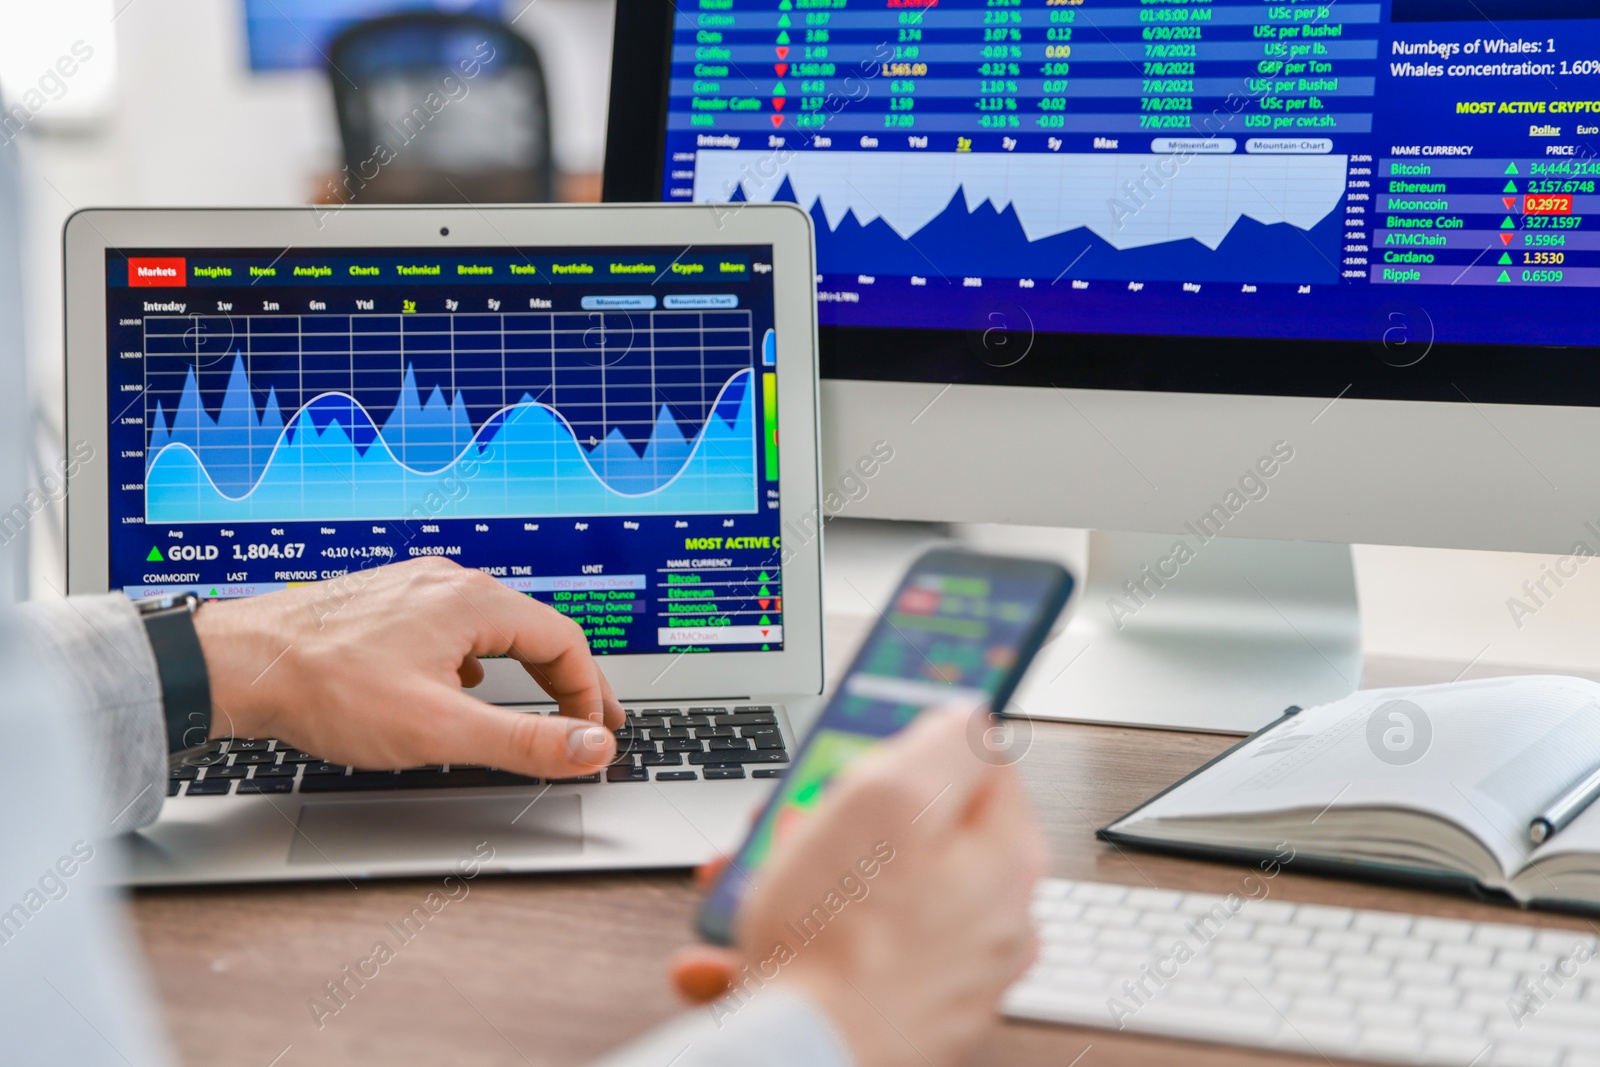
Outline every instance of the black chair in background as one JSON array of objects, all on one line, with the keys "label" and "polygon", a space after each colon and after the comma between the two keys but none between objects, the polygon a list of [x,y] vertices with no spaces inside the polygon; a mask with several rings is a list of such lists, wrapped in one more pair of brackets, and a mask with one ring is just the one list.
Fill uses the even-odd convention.
[{"label": "black chair in background", "polygon": [[359,23],[342,32],[329,46],[329,68],[346,166],[337,180],[337,200],[374,203],[505,203],[550,201],[555,195],[548,98],[542,67],[533,45],[503,24],[473,15],[416,11]]}]

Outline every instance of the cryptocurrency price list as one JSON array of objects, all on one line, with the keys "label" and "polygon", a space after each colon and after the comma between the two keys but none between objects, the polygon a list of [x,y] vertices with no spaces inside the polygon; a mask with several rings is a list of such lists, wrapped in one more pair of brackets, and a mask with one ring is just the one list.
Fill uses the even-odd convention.
[{"label": "cryptocurrency price list", "polygon": [[774,641],[781,630],[782,590],[779,571],[769,565],[742,565],[732,556],[672,560],[657,575],[657,592],[664,623],[664,644],[691,645],[706,639],[707,634],[715,635],[733,631],[750,643]]},{"label": "cryptocurrency price list", "polygon": [[[742,644],[772,647],[782,639],[782,593],[780,571],[769,564],[743,565],[732,556],[711,558],[675,558],[653,575],[621,575],[521,581],[501,579],[514,588],[533,592],[580,625],[594,650],[604,652],[638,647],[640,635],[636,633],[654,599],[659,631],[653,636],[661,645],[676,649]],[[771,537],[744,539],[769,549]],[[753,553],[741,552],[738,559],[756,558]]]},{"label": "cryptocurrency price list", "polygon": [[1599,205],[1600,161],[1590,159],[1390,158],[1380,161],[1371,217],[1375,218],[1370,273],[1372,282],[1396,285],[1470,285],[1508,287],[1600,287],[1600,234],[1584,225]]}]

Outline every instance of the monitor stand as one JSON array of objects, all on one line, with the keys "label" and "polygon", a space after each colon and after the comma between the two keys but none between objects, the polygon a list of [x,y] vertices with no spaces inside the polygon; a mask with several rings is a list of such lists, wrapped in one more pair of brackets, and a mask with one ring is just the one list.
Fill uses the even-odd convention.
[{"label": "monitor stand", "polygon": [[[1350,545],[1218,538],[1197,546],[1194,537],[1096,532],[1089,535],[1087,578],[1073,596],[1068,624],[1046,644],[1008,710],[1032,718],[1243,734],[1270,724],[1289,704],[1307,707],[1346,696],[1360,686],[1362,667],[1359,609]],[[1192,557],[1180,564],[1172,555],[1180,540]]]}]

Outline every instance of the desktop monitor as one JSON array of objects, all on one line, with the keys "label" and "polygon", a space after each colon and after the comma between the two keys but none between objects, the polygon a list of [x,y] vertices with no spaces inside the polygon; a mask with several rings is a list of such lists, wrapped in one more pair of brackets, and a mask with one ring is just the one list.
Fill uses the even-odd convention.
[{"label": "desktop monitor", "polygon": [[[1044,715],[1188,660],[1196,671],[1302,659],[1247,715],[1227,717],[1239,689],[1187,724],[1243,729],[1294,703],[1349,691],[1361,669],[1349,542],[1600,555],[1600,333],[1592,290],[1600,284],[1600,4],[1526,0],[1393,0],[1336,4],[1042,0],[618,0],[605,192],[608,199],[698,202],[794,201],[811,214],[817,239],[825,483],[882,440],[895,455],[846,515],[1134,530],[1094,561],[1075,616],[1096,634],[1064,645],[1085,657],[1044,666],[1066,685],[1086,671],[1100,679],[1087,694],[1034,694]],[[1164,696],[1149,691],[1099,718],[1156,723]],[[1144,656],[1105,658],[1102,646],[1143,640]],[[1217,651],[1247,633],[1255,660]]]}]

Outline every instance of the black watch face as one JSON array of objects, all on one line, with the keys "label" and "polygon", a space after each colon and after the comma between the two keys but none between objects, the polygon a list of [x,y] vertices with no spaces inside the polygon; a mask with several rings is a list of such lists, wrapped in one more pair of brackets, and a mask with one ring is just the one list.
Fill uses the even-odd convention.
[{"label": "black watch face", "polygon": [[199,601],[198,594],[191,592],[180,594],[171,594],[134,601],[136,608],[142,615],[149,616],[163,613],[179,608],[183,608],[192,613]]}]

